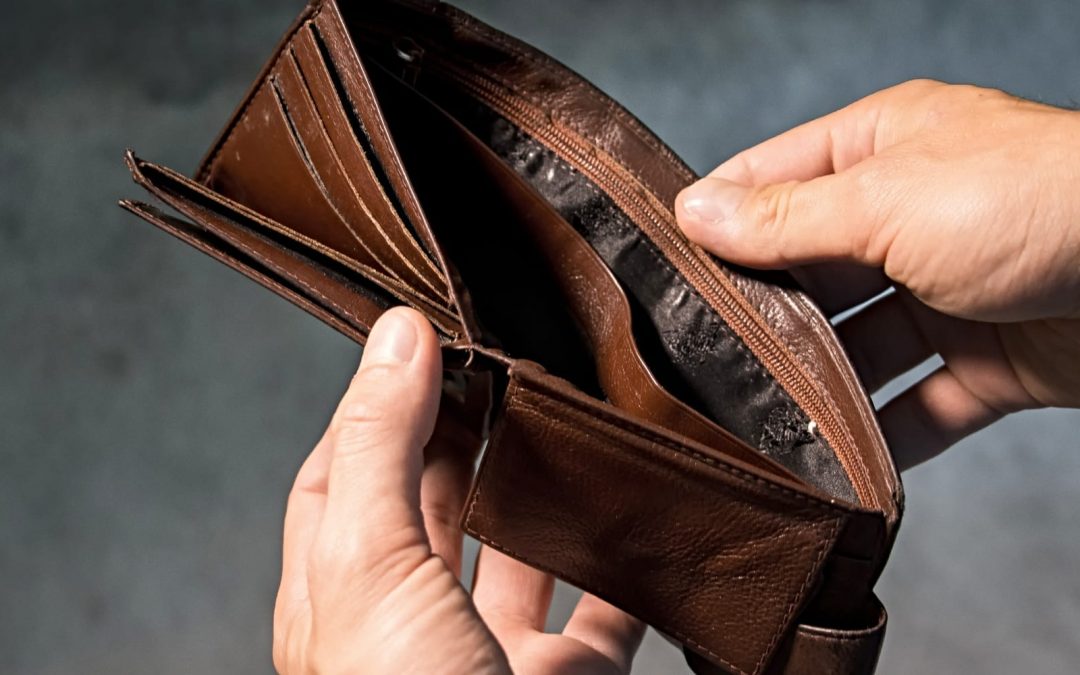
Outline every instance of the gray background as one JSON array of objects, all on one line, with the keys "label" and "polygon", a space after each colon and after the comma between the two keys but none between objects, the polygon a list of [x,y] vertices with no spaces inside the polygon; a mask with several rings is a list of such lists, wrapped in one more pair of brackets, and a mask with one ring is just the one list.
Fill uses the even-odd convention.
[{"label": "gray background", "polygon": [[[181,1],[45,0],[8,4],[0,32],[0,309],[0,673],[269,672],[270,616],[277,579],[282,505],[293,473],[320,432],[359,355],[357,347],[292,306],[114,207],[116,197],[138,194],[122,169],[121,152],[129,144],[148,157],[190,172],[299,6],[295,0]],[[462,5],[563,59],[623,102],[702,172],[753,142],[882,87],[917,75],[975,82],[1058,103],[1080,100],[1080,9],[1075,1],[1035,0],[1023,3],[810,1],[726,2],[469,2]],[[910,510],[880,591],[892,615],[881,672],[1067,673],[1080,657],[1080,587],[1073,571],[1080,560],[1078,412],[1046,411],[1015,416],[906,476]],[[674,650],[651,636],[638,662],[641,672],[680,672]],[[553,622],[564,616],[571,592],[563,589]]]}]

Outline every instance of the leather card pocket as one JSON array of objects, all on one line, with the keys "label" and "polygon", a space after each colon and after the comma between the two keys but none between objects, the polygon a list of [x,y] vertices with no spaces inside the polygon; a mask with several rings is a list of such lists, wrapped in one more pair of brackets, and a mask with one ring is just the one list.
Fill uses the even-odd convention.
[{"label": "leather card pocket", "polygon": [[[370,288],[387,299],[382,305],[407,304],[424,313],[444,335],[453,336],[460,331],[460,323],[456,317],[378,270],[362,265],[317,241],[304,236],[169,169],[139,159],[129,152],[127,162],[134,179],[157,197],[220,238],[226,239],[235,247],[257,241],[274,245],[278,250],[287,252],[295,258],[288,268],[294,270],[306,265],[332,272],[335,276],[351,283],[358,289]],[[342,297],[339,302],[347,302],[348,298]]]}]

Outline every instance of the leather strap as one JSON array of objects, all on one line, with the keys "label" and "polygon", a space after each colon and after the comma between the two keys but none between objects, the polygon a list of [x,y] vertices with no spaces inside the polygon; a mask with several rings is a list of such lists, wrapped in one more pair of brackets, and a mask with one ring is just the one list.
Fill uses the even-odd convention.
[{"label": "leather strap", "polygon": [[[867,610],[872,619],[866,627],[855,629],[835,629],[803,624],[798,625],[791,636],[778,651],[767,671],[767,675],[871,675],[875,670],[883,643],[887,621],[887,614],[876,596],[871,595]],[[692,671],[698,675],[722,675],[729,672],[690,650],[685,650],[687,661]]]}]

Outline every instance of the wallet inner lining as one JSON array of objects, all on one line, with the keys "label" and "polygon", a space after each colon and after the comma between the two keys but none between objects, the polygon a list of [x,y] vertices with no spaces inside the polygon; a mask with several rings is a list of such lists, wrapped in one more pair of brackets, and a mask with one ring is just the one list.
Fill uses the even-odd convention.
[{"label": "wallet inner lining", "polygon": [[[618,279],[632,306],[634,338],[652,373],[668,392],[810,483],[833,496],[857,503],[856,493],[838,458],[820,434],[815,434],[809,418],[722,319],[602,189],[516,125],[445,80],[421,76],[416,88],[430,100],[402,102],[401,87],[409,85],[376,62],[368,70],[404,159],[411,154],[410,175],[432,174],[415,182],[427,212],[471,292],[477,315],[513,356],[533,359],[595,396],[599,390],[591,355],[576,336],[577,330],[553,287],[545,284],[550,267],[528,250],[528,241],[508,223],[483,222],[471,216],[500,197],[484,179],[470,180],[460,159],[418,125],[417,105],[440,106],[467,128],[531,186],[594,248]],[[465,239],[435,221],[449,216],[458,222]]]}]

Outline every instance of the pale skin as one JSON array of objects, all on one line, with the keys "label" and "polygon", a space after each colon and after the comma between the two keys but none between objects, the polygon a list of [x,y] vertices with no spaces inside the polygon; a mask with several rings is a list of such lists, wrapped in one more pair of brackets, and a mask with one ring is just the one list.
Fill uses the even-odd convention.
[{"label": "pale skin", "polygon": [[[901,467],[915,465],[1011,411],[1044,406],[1080,406],[1080,115],[984,89],[920,81],[892,87],[738,154],[678,196],[677,219],[688,237],[727,260],[755,267],[790,268],[827,313],[837,313],[894,286],[897,291],[840,324],[839,333],[871,392],[936,352],[945,365],[879,411],[882,426]],[[460,584],[462,536],[457,523],[478,441],[456,426],[453,414],[438,415],[441,361],[434,330],[414,309],[394,308],[374,325],[361,365],[322,439],[301,468],[289,498],[285,524],[282,578],[274,614],[274,665],[280,673],[627,673],[645,628],[639,622],[595,597],[585,595],[562,634],[543,633],[554,579],[484,546],[471,592]]]}]

